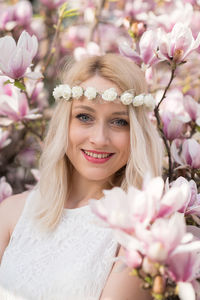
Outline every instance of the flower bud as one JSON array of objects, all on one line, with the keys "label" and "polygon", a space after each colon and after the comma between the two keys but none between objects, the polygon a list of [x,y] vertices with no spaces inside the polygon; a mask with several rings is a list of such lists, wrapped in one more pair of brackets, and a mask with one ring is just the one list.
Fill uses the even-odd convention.
[{"label": "flower bud", "polygon": [[144,272],[151,275],[151,276],[155,276],[158,272],[157,268],[156,267],[155,262],[153,262],[147,257],[146,256],[143,260],[142,268]]},{"label": "flower bud", "polygon": [[155,277],[153,285],[153,293],[158,294],[163,294],[165,291],[165,281],[163,277],[159,275]]}]

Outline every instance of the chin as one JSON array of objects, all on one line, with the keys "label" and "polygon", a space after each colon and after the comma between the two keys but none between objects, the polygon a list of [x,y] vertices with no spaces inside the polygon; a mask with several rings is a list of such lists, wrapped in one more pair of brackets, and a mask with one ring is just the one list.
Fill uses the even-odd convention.
[{"label": "chin", "polygon": [[105,174],[98,174],[96,173],[95,175],[95,172],[91,172],[90,174],[83,174],[86,179],[87,177],[87,180],[91,181],[95,181],[99,182],[97,181],[102,181],[106,180],[108,181],[111,175],[109,174],[110,175],[103,173]]}]

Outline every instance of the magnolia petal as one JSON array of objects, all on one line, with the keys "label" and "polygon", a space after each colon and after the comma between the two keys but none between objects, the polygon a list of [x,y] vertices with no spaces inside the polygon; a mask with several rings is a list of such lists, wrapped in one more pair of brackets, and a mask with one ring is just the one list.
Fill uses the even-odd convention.
[{"label": "magnolia petal", "polygon": [[42,114],[29,114],[25,116],[24,115],[24,119],[30,120],[34,120],[42,117]]},{"label": "magnolia petal", "polygon": [[191,250],[191,252],[196,251],[200,251],[200,241],[196,241],[186,244],[179,245],[174,251],[173,254],[180,253],[190,252]]},{"label": "magnolia petal", "polygon": [[140,251],[142,254],[144,250],[143,246],[142,248],[142,243],[136,238],[126,233],[116,229],[115,231],[114,229],[114,235],[116,239],[123,247],[129,251]]},{"label": "magnolia petal", "polygon": [[29,72],[25,73],[24,77],[29,79],[36,80],[43,78],[43,76],[41,72]]},{"label": "magnolia petal", "polygon": [[6,72],[8,71],[7,67],[8,61],[9,63],[11,56],[12,58],[13,53],[15,53],[16,49],[16,44],[15,40],[11,37],[9,36],[5,36],[7,37],[0,38],[0,54],[1,52],[0,59],[0,67],[4,73],[5,70]]},{"label": "magnolia petal", "polygon": [[30,66],[31,62],[31,57],[29,53],[26,49],[18,48],[10,61],[9,68],[10,66],[10,73],[7,75],[14,79],[23,77],[24,73],[25,73],[27,68]]},{"label": "magnolia petal", "polygon": [[193,287],[191,283],[189,282],[178,282],[178,294],[181,300],[195,300],[195,292]]}]

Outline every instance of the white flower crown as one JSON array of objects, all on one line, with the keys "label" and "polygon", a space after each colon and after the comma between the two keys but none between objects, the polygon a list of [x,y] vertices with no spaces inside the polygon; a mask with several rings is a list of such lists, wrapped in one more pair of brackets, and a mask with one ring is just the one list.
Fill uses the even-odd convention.
[{"label": "white flower crown", "polygon": [[104,101],[110,101],[108,102],[118,99],[125,105],[129,105],[131,104],[136,107],[143,105],[152,110],[155,108],[155,100],[151,94],[140,94],[136,96],[134,96],[134,91],[132,90],[126,91],[124,92],[119,96],[116,91],[115,88],[110,88],[106,90],[102,93],[100,93],[93,87],[87,87],[85,90],[83,87],[79,86],[75,86],[71,88],[68,84],[61,84],[56,87],[55,87],[53,91],[53,95],[56,101],[56,102],[60,100],[64,100],[68,101],[74,99],[72,98],[78,99],[83,96],[85,96],[88,100],[92,100],[99,96],[101,96]]}]

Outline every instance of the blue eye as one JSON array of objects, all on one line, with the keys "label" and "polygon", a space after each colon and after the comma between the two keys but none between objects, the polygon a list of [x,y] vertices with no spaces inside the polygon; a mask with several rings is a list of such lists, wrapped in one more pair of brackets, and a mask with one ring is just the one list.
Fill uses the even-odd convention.
[{"label": "blue eye", "polygon": [[85,114],[79,114],[75,117],[78,119],[82,122],[87,122],[91,121],[91,117],[89,115]]},{"label": "blue eye", "polygon": [[117,120],[113,120],[112,123],[117,126],[122,127],[130,125],[129,124],[126,120],[122,119],[115,119]]}]

